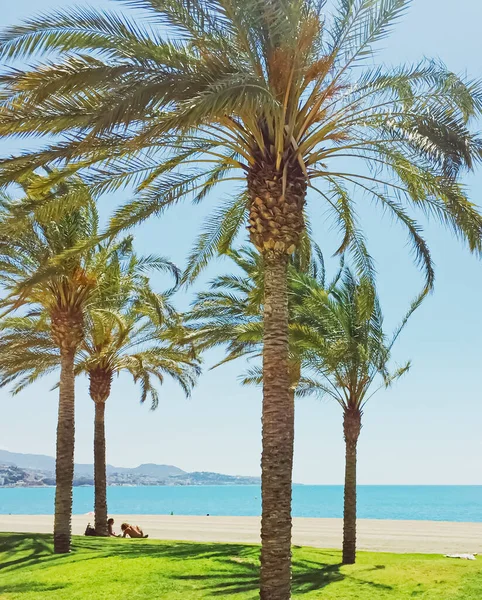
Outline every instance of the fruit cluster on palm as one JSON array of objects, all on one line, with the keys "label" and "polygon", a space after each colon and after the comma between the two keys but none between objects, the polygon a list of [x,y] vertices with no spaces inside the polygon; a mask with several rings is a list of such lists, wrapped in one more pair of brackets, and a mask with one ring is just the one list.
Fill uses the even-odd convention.
[{"label": "fruit cluster on palm", "polygon": [[[433,286],[433,267],[429,249],[411,210],[419,208],[451,228],[475,251],[480,253],[482,218],[457,178],[481,158],[481,142],[472,131],[471,121],[482,111],[481,84],[459,77],[435,61],[393,68],[374,66],[373,50],[408,6],[408,0],[340,0],[328,17],[325,0],[137,0],[126,2],[146,16],[145,26],[140,15],[73,8],[38,17],[0,33],[0,57],[7,60],[36,59],[36,66],[4,71],[0,77],[0,136],[57,136],[43,148],[7,158],[0,162],[0,183],[23,180],[43,164],[62,167],[59,178],[77,173],[96,195],[132,184],[137,196],[114,213],[103,239],[161,213],[184,197],[199,202],[223,182],[237,182],[238,189],[213,212],[191,255],[184,280],[191,281],[215,254],[227,250],[245,222],[263,264],[263,408],[261,597],[265,600],[286,600],[290,595],[291,486],[294,422],[289,340],[289,258],[304,242],[306,200],[321,202],[341,231],[338,254],[349,253],[359,276],[372,280],[374,269],[355,210],[355,202],[367,196],[404,226],[425,275],[425,293]],[[73,352],[82,342],[80,315],[62,307],[58,315],[52,312],[52,327],[64,355],[63,370],[73,371]],[[90,285],[81,270],[70,272],[77,293]],[[37,196],[46,191],[41,182],[31,181],[27,188]],[[72,387],[73,377],[63,379],[61,396]],[[72,334],[65,340],[66,319]]]}]

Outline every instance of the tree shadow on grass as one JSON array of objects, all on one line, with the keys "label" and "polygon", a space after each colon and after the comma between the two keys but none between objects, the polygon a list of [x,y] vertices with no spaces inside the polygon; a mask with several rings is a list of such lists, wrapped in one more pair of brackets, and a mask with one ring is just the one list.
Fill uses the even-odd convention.
[{"label": "tree shadow on grass", "polygon": [[42,551],[53,553],[53,550],[49,543],[51,537],[43,534],[39,534],[3,533],[0,536],[0,552],[6,553],[8,554],[13,553],[34,547],[36,552],[44,552]]},{"label": "tree shadow on grass", "polygon": [[344,566],[340,563],[330,564],[305,559],[303,560],[294,561],[293,588],[297,593],[306,593],[320,589],[339,581],[350,580],[361,586],[366,586],[378,590],[388,591],[393,590],[392,586],[372,581],[363,577],[367,576],[371,573],[384,569],[385,567],[381,565],[368,566],[362,569],[358,569],[354,575],[340,569]]},{"label": "tree shadow on grass", "polygon": [[60,590],[66,588],[68,584],[44,584],[33,582],[24,582],[22,583],[3,585],[0,584],[0,594],[6,593],[13,594],[17,594],[37,592],[40,593],[51,592]]},{"label": "tree shadow on grass", "polygon": [[101,543],[96,540],[90,543],[82,541],[76,546],[78,550],[94,552],[100,555],[105,554],[109,556],[115,555],[121,557],[130,559],[148,557],[153,558],[157,557],[161,558],[199,560],[223,559],[229,556],[236,558],[245,558],[249,556],[257,556],[260,547],[254,545],[214,543],[178,542],[152,542],[144,540],[127,540],[121,540],[103,548]]},{"label": "tree shadow on grass", "polygon": [[54,558],[53,549],[46,536],[40,535],[29,535],[28,537],[24,534],[7,534],[0,537],[0,553],[3,553],[6,558],[0,564],[0,570],[5,569],[21,568],[37,562],[42,559]]},{"label": "tree shadow on grass", "polygon": [[63,555],[56,555],[53,551],[53,539],[51,535],[41,534],[0,534],[0,555],[3,555],[0,570],[5,569],[14,570],[35,564],[39,566],[50,566],[58,561],[79,562],[114,556],[128,559],[147,558],[165,558],[177,560],[214,560],[229,557],[241,559],[251,555],[256,556],[258,551],[257,547],[253,545],[210,543],[178,542],[163,542],[147,540],[116,539],[73,537],[71,554]]},{"label": "tree shadow on grass", "polygon": [[73,541],[71,553],[65,554],[55,554],[53,547],[53,536],[45,534],[8,534],[0,533],[0,575],[3,570],[12,571],[34,566],[39,569],[47,568],[56,564],[68,563],[96,559],[103,556],[108,556],[112,554],[105,547],[103,552],[93,551],[89,553],[80,548]]},{"label": "tree shadow on grass", "polygon": [[[389,591],[393,589],[391,586],[363,579],[363,573],[376,571],[383,567],[378,566],[370,567],[357,572],[356,577],[340,570],[343,564],[329,564],[307,560],[293,560],[292,592],[298,595],[322,589],[331,584],[345,580],[353,580],[357,585],[370,587],[377,590]],[[222,569],[205,574],[193,575],[184,575],[177,578],[183,581],[198,581],[202,589],[209,590],[211,596],[224,596],[251,592],[255,592],[259,587],[259,566],[255,564],[244,564],[238,560],[226,559],[217,561],[218,566],[223,567]]]}]

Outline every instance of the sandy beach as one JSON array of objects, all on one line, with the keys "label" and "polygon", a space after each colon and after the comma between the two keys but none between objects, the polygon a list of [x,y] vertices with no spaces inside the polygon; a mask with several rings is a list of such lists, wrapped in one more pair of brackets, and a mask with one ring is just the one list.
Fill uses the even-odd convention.
[{"label": "sandy beach", "polygon": [[[358,520],[358,547],[363,550],[405,553],[457,553],[461,552],[482,553],[482,523],[465,523],[418,521],[373,520]],[[153,539],[211,542],[228,542],[259,543],[259,518],[251,517],[213,517],[146,515],[111,515],[116,519],[114,530],[120,530],[120,524],[124,521],[140,525]],[[342,521],[338,519],[293,518],[293,544],[325,548],[340,548],[342,536]],[[13,532],[51,533],[53,525],[53,516],[9,515],[0,515],[0,532]],[[74,515],[73,520],[73,534],[83,535],[87,522],[93,519],[87,515]]]}]

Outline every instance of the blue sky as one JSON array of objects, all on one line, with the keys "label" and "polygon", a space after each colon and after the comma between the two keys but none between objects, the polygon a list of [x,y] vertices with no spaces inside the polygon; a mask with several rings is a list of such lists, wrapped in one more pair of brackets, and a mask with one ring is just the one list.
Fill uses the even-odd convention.
[{"label": "blue sky", "polygon": [[[359,482],[366,484],[482,484],[481,453],[482,392],[478,377],[482,361],[480,301],[482,289],[482,265],[441,227],[431,223],[426,230],[436,264],[436,290],[410,322],[395,350],[396,361],[412,360],[412,371],[393,388],[374,397],[366,408],[359,455]],[[251,475],[259,473],[261,396],[259,390],[240,387],[238,380],[244,364],[236,363],[211,371],[206,371],[189,401],[170,383],[161,390],[161,403],[156,413],[138,405],[138,391],[126,376],[115,380],[107,411],[108,462],[121,466],[134,466],[143,462],[172,463],[184,469]],[[423,57],[440,57],[452,70],[482,78],[480,31],[482,4],[477,0],[460,0],[457,5],[437,0],[415,0],[376,58],[388,64],[417,61]],[[340,408],[331,401],[302,400],[297,403],[294,480],[298,482],[335,484],[343,482],[343,449]],[[368,198],[360,198],[359,210],[379,274],[379,286],[388,329],[396,324],[421,281],[410,261],[404,234],[368,206]],[[48,392],[55,379],[49,379],[13,398],[1,390],[0,447],[13,451],[54,454],[57,400],[55,392]],[[182,267],[201,220],[215,203],[219,195],[198,208],[185,204],[135,232],[138,251],[168,255]],[[77,428],[76,459],[80,462],[92,462],[93,403],[88,397],[86,380],[77,381]],[[71,6],[71,0],[17,0],[2,7],[0,27],[51,8]],[[317,241],[327,256],[335,250],[336,236],[313,198],[309,207]],[[465,178],[473,201],[481,205],[482,172]],[[227,261],[219,261],[210,267],[195,288],[200,289],[212,276],[231,268]],[[101,210],[104,216],[127,195],[122,193],[103,199]],[[179,305],[184,308],[192,298],[192,291],[179,296]],[[206,367],[214,363],[220,354],[206,356]],[[11,144],[1,144],[1,152],[12,150]],[[160,289],[168,283],[160,278],[156,283]]]}]

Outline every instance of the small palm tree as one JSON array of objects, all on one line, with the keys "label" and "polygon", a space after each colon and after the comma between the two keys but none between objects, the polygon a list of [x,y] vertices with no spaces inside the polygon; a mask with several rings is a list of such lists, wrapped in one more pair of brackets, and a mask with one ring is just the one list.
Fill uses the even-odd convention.
[{"label": "small palm tree", "polygon": [[[345,269],[340,283],[326,295],[314,289],[312,294],[305,297],[303,304],[297,308],[296,325],[298,329],[298,343],[305,348],[304,358],[305,374],[297,390],[298,395],[316,394],[329,396],[339,403],[343,411],[343,427],[346,451],[344,503],[343,564],[353,564],[356,558],[357,468],[357,445],[362,425],[362,417],[365,404],[382,385],[387,387],[409,370],[409,363],[391,372],[389,368],[392,346],[412,313],[420,304],[421,298],[414,302],[392,339],[388,340],[383,328],[383,318],[379,302],[372,282],[364,278],[357,280],[349,270]],[[377,378],[381,379],[381,386],[374,387]],[[311,370],[313,377],[307,375]]]},{"label": "small palm tree", "polygon": [[90,395],[95,404],[94,455],[95,501],[95,527],[98,535],[107,535],[106,447],[105,442],[105,404],[110,395],[112,377],[124,371],[130,374],[135,382],[141,384],[141,401],[144,402],[150,396],[153,409],[157,407],[158,397],[157,386],[163,384],[166,374],[175,380],[189,397],[199,371],[198,361],[192,351],[172,344],[169,339],[170,333],[165,322],[160,322],[157,311],[147,311],[144,307],[132,306],[118,313],[94,310],[90,312],[89,325],[76,362],[76,374],[84,373],[88,375]]},{"label": "small palm tree", "polygon": [[200,368],[191,350],[173,346],[169,336],[179,330],[178,323],[179,319],[169,301],[170,293],[163,295],[156,294],[151,287],[146,272],[156,270],[169,271],[178,282],[179,270],[165,258],[153,256],[137,257],[130,246],[132,240],[129,238],[123,241],[130,251],[122,260],[110,260],[104,271],[105,284],[98,290],[87,314],[86,334],[76,359],[75,374],[85,373],[88,377],[90,395],[95,404],[94,445],[95,528],[98,535],[107,535],[107,497],[105,419],[105,404],[110,395],[112,377],[123,371],[130,373],[136,383],[141,383],[141,402],[150,396],[153,408],[157,407],[158,397],[156,384],[162,385],[166,374],[175,379],[188,395]]},{"label": "small palm tree", "polygon": [[[480,142],[470,129],[470,120],[481,113],[480,83],[465,81],[434,61],[390,70],[373,64],[373,49],[408,6],[409,0],[339,0],[332,16],[326,19],[325,0],[136,0],[133,5],[146,11],[148,23],[144,25],[141,17],[76,8],[37,17],[0,34],[0,59],[35,59],[36,67],[4,72],[0,79],[0,135],[61,136],[46,147],[1,161],[0,182],[11,181],[45,163],[69,163],[69,169],[85,173],[97,192],[117,189],[133,181],[139,196],[116,212],[108,235],[159,214],[182,198],[204,199],[218,183],[238,181],[240,186],[229,203],[218,206],[199,242],[190,270],[194,275],[218,249],[226,249],[247,218],[251,241],[264,257],[264,289],[262,511],[261,599],[286,600],[290,597],[291,565],[291,478],[294,431],[289,376],[287,272],[289,255],[297,249],[305,227],[304,212],[308,191],[330,211],[342,231],[339,253],[349,248],[357,255],[359,269],[372,269],[354,207],[353,187],[366,194],[404,225],[418,260],[425,268],[428,288],[434,280],[430,251],[410,210],[418,206],[459,233],[473,250],[480,251],[482,218],[456,181],[462,168],[471,168],[480,155]],[[166,32],[175,32],[175,42]]]},{"label": "small palm tree", "polygon": [[[391,349],[400,332],[423,299],[423,295],[416,299],[390,342],[383,333],[383,318],[372,280],[365,278],[358,281],[343,263],[334,280],[326,287],[322,256],[318,253],[320,261],[312,262],[308,271],[294,264],[290,266],[289,277],[290,326],[289,331],[291,388],[293,396],[328,395],[340,404],[344,412],[344,430],[346,454],[343,553],[343,564],[353,564],[356,554],[356,455],[364,404],[373,394],[373,384],[378,375],[386,387],[409,370],[409,364],[391,373],[388,369]],[[246,249],[228,252],[240,270],[242,274],[220,276],[211,282],[209,291],[199,293],[189,316],[195,323],[193,336],[200,349],[222,345],[227,347],[227,356],[220,364],[242,357],[259,357],[262,349],[262,263],[257,253]],[[256,365],[241,379],[244,384],[261,384],[263,371]]]}]

